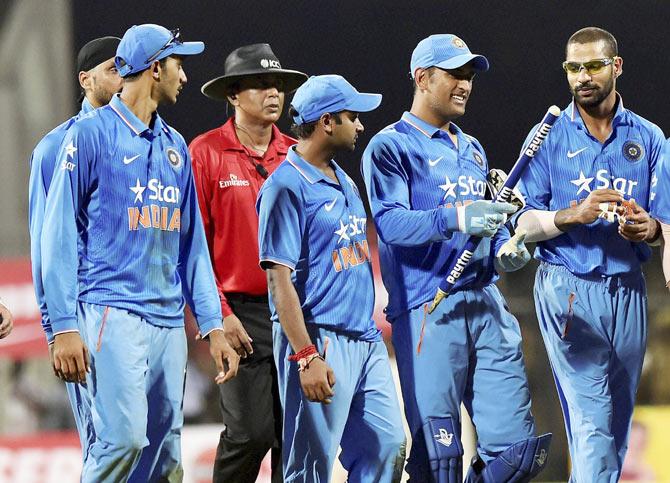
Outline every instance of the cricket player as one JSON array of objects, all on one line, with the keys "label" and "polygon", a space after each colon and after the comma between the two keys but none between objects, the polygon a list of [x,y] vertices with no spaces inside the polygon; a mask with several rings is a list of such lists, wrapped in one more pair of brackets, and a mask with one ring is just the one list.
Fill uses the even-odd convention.
[{"label": "cricket player", "polygon": [[351,482],[400,482],[404,457],[404,434],[386,349],[373,320],[374,288],[366,230],[366,212],[355,184],[332,158],[339,151],[353,151],[358,135],[364,130],[358,114],[376,109],[381,101],[381,95],[360,93],[340,75],[313,76],[296,91],[289,113],[294,123],[292,130],[299,140],[297,145],[289,149],[287,158],[268,179],[261,189],[258,201],[260,263],[267,273],[273,322],[274,352],[284,416],[283,441],[284,480],[288,482],[329,482],[338,446],[342,448],[340,460]]},{"label": "cricket player", "polygon": [[219,371],[216,381],[222,383],[235,375],[239,357],[223,338],[220,307],[199,213],[187,147],[181,135],[165,123],[156,111],[159,104],[174,104],[187,79],[182,67],[184,56],[199,54],[205,48],[201,42],[182,42],[178,29],[172,32],[158,25],[146,24],[129,28],[118,45],[114,64],[125,83],[120,95],[114,95],[109,104],[82,117],[69,128],[59,150],[58,162],[47,196],[41,243],[43,285],[54,339],[54,368],[67,380],[77,383],[74,389],[90,400],[90,411],[72,405],[85,444],[82,481],[181,481],[182,475],[180,441],[186,348],[183,313],[185,301],[190,305]]},{"label": "cricket player", "polygon": [[[484,56],[472,54],[461,38],[451,34],[436,34],[420,41],[413,52],[410,65],[415,91],[411,110],[373,137],[363,156],[362,171],[379,239],[379,252],[383,281],[390,295],[386,314],[393,327],[392,340],[395,349],[407,419],[412,437],[412,448],[406,469],[412,481],[462,482],[462,457],[460,407],[463,402],[478,431],[478,455],[467,473],[466,482],[496,482],[527,481],[545,466],[551,435],[536,437],[522,353],[519,327],[496,286],[495,256],[511,235],[503,225],[507,215],[517,210],[512,204],[484,201],[488,165],[484,150],[476,139],[463,133],[452,121],[464,114],[476,73],[488,70],[489,62]],[[470,235],[485,237],[452,292],[432,314],[428,314],[429,303],[450,265]],[[521,243],[518,249],[514,240],[509,251],[497,257],[500,270],[517,270],[531,258]]]},{"label": "cricket player", "polygon": [[285,158],[289,147],[297,141],[282,133],[275,124],[281,116],[285,98],[307,79],[307,75],[297,71],[283,68],[268,43],[240,46],[226,57],[224,74],[209,81],[201,88],[205,95],[233,106],[234,114],[224,124],[197,137],[190,144],[195,184],[224,318],[224,333],[229,343],[242,358],[236,379],[220,387],[222,417],[224,426],[221,432],[213,472],[213,483],[255,483],[265,454],[271,449],[272,481],[282,483],[281,440],[281,405],[272,348],[272,328],[266,275],[258,264],[258,221],[255,205],[259,190],[265,180]]},{"label": "cricket player", "polygon": [[122,79],[118,74],[114,61],[116,50],[121,39],[117,37],[109,36],[94,39],[83,46],[77,55],[77,73],[81,91],[81,110],[74,116],[52,130],[37,144],[31,156],[29,186],[29,225],[31,240],[31,258],[33,281],[38,305],[40,309],[42,326],[51,349],[54,337],[46,305],[41,273],[41,247],[40,242],[44,216],[44,207],[48,191],[57,163],[58,150],[68,129],[79,118],[95,109],[108,104],[114,94],[120,92],[123,84]]},{"label": "cricket player", "polygon": [[618,482],[626,450],[633,409],[645,350],[647,330],[646,291],[641,265],[650,257],[649,244],[659,239],[660,225],[648,214],[652,173],[661,155],[665,138],[658,127],[627,109],[616,89],[616,81],[622,72],[623,60],[618,54],[617,41],[608,31],[589,26],[576,32],[567,41],[564,68],[573,99],[563,112],[520,180],[527,205],[516,218],[518,226],[527,230],[527,240],[539,242],[534,256],[541,262],[536,275],[534,292],[537,316],[553,372],[564,416],[572,464],[571,482]]},{"label": "cricket player", "polygon": [[665,144],[664,156],[658,160],[656,171],[652,177],[650,198],[651,208],[651,214],[659,221],[662,233],[662,247],[661,251],[662,261],[662,266],[667,288],[670,289],[670,139]]}]

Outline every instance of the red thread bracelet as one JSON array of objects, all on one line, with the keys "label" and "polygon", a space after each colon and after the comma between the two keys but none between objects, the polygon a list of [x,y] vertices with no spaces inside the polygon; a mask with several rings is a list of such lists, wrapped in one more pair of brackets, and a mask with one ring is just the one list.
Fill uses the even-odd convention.
[{"label": "red thread bracelet", "polygon": [[318,354],[315,344],[312,344],[307,346],[298,352],[294,354],[288,356],[288,360],[292,362],[297,362],[302,359],[306,358],[313,354]]}]

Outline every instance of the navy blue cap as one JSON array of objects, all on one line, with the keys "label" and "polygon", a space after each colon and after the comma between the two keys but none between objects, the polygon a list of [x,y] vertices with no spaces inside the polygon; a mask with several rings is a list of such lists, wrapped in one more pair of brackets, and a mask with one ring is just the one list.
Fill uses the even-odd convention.
[{"label": "navy blue cap", "polygon": [[417,68],[428,68],[434,66],[443,69],[456,69],[461,67],[471,61],[473,61],[473,68],[477,71],[487,71],[489,68],[489,63],[485,56],[477,54],[472,54],[465,42],[458,37],[452,34],[435,34],[424,39],[418,43],[412,54],[410,66],[412,79],[413,78]]},{"label": "navy blue cap", "polygon": [[133,25],[126,31],[117,49],[115,62],[119,75],[123,77],[145,70],[156,60],[161,60],[171,55],[193,55],[201,53],[204,49],[204,42],[181,42],[179,29],[171,31],[161,26],[154,24]]},{"label": "navy blue cap", "polygon": [[345,79],[339,75],[322,75],[311,77],[297,89],[290,106],[298,113],[292,118],[295,124],[300,125],[316,121],[325,113],[336,113],[347,110],[354,112],[368,112],[374,110],[381,104],[382,94],[366,93],[360,93]]}]

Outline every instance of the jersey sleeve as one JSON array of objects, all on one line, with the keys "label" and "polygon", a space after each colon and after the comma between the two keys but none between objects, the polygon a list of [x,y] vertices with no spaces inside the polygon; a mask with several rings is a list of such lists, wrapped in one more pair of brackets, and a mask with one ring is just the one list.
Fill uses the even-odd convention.
[{"label": "jersey sleeve", "polygon": [[41,324],[49,343],[53,341],[53,332],[48,313],[42,280],[41,235],[44,224],[44,215],[47,191],[43,176],[43,164],[55,161],[48,159],[55,154],[53,149],[49,150],[45,140],[39,144],[33,152],[30,161],[29,196],[28,214],[31,249],[31,266],[33,282],[36,298],[41,315]]},{"label": "jersey sleeve", "polygon": [[363,154],[361,168],[373,217],[378,234],[384,243],[402,246],[416,246],[449,239],[458,226],[456,208],[438,208],[427,210],[415,210],[411,207],[409,186],[410,182],[408,174],[402,165],[400,151],[392,141],[373,138]]},{"label": "jersey sleeve", "polygon": [[259,217],[259,260],[261,267],[265,269],[269,263],[275,263],[286,266],[293,270],[295,269],[300,257],[305,224],[304,212],[299,194],[284,184],[270,177],[261,188],[257,202],[257,210]]},{"label": "jersey sleeve", "polygon": [[190,155],[184,145],[184,154],[186,161],[184,165],[184,195],[181,205],[181,222],[178,269],[182,284],[182,292],[196,319],[200,333],[204,337],[208,335],[212,330],[222,328],[222,316],[219,298],[215,289],[216,285],[210,257],[198,203],[198,199],[192,171]]},{"label": "jersey sleeve", "polygon": [[[523,208],[513,215],[512,220],[513,225],[516,225],[518,219],[521,214],[529,210],[549,210],[549,205],[551,198],[551,191],[549,163],[549,149],[548,142],[545,141],[530,162],[522,174],[519,182],[518,187],[525,199],[526,204]],[[522,152],[530,141],[539,125],[538,123],[529,133],[523,144]]]},{"label": "jersey sleeve", "polygon": [[653,217],[665,224],[670,224],[670,139],[664,143],[664,148],[663,153],[659,157],[652,172],[652,177],[650,193],[650,212]]},{"label": "jersey sleeve", "polygon": [[95,182],[94,161],[97,154],[97,148],[94,141],[95,134],[83,124],[76,122],[67,133],[58,151],[54,172],[45,203],[44,218],[40,240],[42,281],[53,334],[77,330],[78,270],[79,266],[77,221],[91,186]]}]

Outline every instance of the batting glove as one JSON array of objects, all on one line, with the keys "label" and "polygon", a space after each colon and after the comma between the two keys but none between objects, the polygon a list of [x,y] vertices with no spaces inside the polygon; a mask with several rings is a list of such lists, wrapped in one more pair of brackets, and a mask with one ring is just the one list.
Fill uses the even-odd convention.
[{"label": "batting glove", "polygon": [[492,237],[497,231],[507,220],[507,214],[515,213],[517,209],[514,205],[507,203],[494,202],[483,200],[478,200],[466,206],[459,207],[457,212],[458,218],[458,230],[467,234],[482,237]]},{"label": "batting glove", "polygon": [[526,230],[520,228],[510,239],[501,246],[496,256],[496,265],[498,269],[507,272],[517,271],[530,261],[531,256],[524,243],[526,235]]}]

